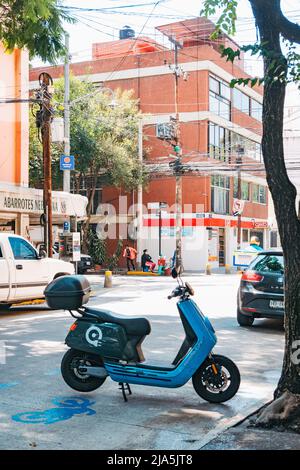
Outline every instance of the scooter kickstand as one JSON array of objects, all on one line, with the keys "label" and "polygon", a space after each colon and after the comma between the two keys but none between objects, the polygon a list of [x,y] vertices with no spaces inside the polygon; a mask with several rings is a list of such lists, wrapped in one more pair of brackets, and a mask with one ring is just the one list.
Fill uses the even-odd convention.
[{"label": "scooter kickstand", "polygon": [[127,390],[129,395],[132,395],[132,392],[130,387],[128,383],[121,383],[120,381],[119,386],[119,388],[122,392],[123,397],[125,402],[129,401],[128,400],[126,394],[126,390]]}]

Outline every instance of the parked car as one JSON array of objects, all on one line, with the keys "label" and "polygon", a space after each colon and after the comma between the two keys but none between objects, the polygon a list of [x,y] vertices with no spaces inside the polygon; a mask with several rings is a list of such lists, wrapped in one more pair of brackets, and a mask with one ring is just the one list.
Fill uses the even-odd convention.
[{"label": "parked car", "polygon": [[[81,258],[79,262],[77,264],[77,273],[80,274],[84,274],[88,271],[87,270],[92,268],[93,266],[92,258],[89,255],[85,254],[81,254]],[[55,243],[53,246],[52,251],[52,257],[56,259],[59,259],[59,244]],[[41,253],[46,250],[45,249],[45,245],[42,243],[38,243],[37,248],[38,252]]]},{"label": "parked car", "polygon": [[44,298],[44,290],[50,281],[60,276],[68,274],[74,274],[74,268],[73,264],[61,260],[45,257],[41,257],[36,249],[23,237],[7,233],[0,233],[0,310],[9,308],[11,304],[36,299]]},{"label": "parked car", "polygon": [[283,318],[284,314],[284,263],[282,251],[275,250],[273,251],[261,251],[245,271],[241,278],[237,299],[237,321],[242,326],[251,326],[256,318]]}]

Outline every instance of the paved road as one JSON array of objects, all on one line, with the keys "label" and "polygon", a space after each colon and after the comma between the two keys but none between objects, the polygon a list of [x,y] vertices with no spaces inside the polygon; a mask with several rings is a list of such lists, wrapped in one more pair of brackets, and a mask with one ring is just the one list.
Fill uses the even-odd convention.
[{"label": "paved road", "polygon": [[[274,387],[279,376],[283,349],[283,331],[280,322],[268,320],[257,321],[253,327],[244,329],[238,326],[235,319],[236,303],[236,292],[239,280],[238,275],[199,275],[187,278],[196,289],[195,299],[210,318],[218,334],[218,344],[214,351],[227,355],[236,361],[241,371],[242,383],[238,395],[225,404],[215,405],[202,401],[194,391],[190,382],[182,388],[172,390],[138,386],[132,386],[133,394],[125,404],[117,385],[108,378],[100,390],[87,394],[82,394],[71,390],[62,380],[59,369],[61,358],[65,350],[64,338],[73,319],[65,312],[48,310],[40,306],[15,308],[11,313],[0,315],[0,340],[5,341],[7,354],[6,364],[0,366],[0,449],[200,449],[224,429],[238,421],[271,398]],[[143,350],[148,361],[172,361],[184,336],[174,300],[168,301],[167,296],[176,282],[170,278],[138,278],[116,277],[112,289],[102,289],[100,284],[94,287],[95,296],[89,302],[125,315],[147,316],[152,323],[152,334],[145,340]]]}]

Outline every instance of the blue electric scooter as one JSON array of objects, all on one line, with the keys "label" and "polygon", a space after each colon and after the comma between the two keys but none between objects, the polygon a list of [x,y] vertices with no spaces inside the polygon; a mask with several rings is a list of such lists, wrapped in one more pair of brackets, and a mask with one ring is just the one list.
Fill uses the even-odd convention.
[{"label": "blue electric scooter", "polygon": [[[52,282],[45,293],[49,305],[55,308],[66,308],[77,319],[72,325],[66,338],[66,343],[70,348],[63,357],[61,369],[64,380],[71,388],[83,392],[90,392],[100,387],[108,376],[120,385],[125,401],[127,401],[126,391],[131,394],[130,384],[144,385],[171,388],[181,387],[191,379],[195,390],[200,397],[210,402],[219,403],[229,400],[237,393],[240,383],[239,370],[232,360],[224,356],[212,354],[212,350],[217,340],[215,332],[208,318],[204,316],[196,304],[191,298],[194,294],[192,287],[178,277],[178,285],[168,298],[178,297],[177,306],[185,333],[185,338],[180,349],[173,362],[170,366],[148,364],[144,359],[141,347],[142,342],[151,330],[149,321],[144,318],[122,318],[114,316],[111,312],[91,307],[81,307],[88,299],[88,284],[84,276],[65,276]],[[82,292],[82,298],[75,302],[71,292]],[[172,273],[173,277],[177,277],[175,268]],[[76,305],[76,314],[73,313]]]}]

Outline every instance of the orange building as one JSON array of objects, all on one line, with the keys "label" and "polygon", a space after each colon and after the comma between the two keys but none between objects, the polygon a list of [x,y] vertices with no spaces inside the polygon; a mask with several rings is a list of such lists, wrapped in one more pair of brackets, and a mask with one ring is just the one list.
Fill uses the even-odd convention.
[{"label": "orange building", "polygon": [[[180,44],[178,52],[178,105],[182,159],[189,171],[183,176],[183,262],[187,269],[202,269],[208,261],[216,267],[227,263],[232,264],[232,257],[237,245],[237,217],[233,215],[234,201],[237,197],[237,165],[242,158],[242,196],[244,207],[242,217],[242,245],[246,247],[252,235],[258,235],[264,248],[268,246],[268,194],[266,182],[261,162],[262,104],[262,87],[236,86],[233,90],[229,85],[232,79],[249,77],[244,68],[244,56],[233,64],[220,57],[220,45],[237,49],[237,44],[225,35],[221,35],[216,43],[210,40],[210,35],[215,25],[205,18],[196,18],[161,26],[157,28],[165,37]],[[164,126],[170,125],[170,118],[175,117],[174,62],[174,52],[172,45],[165,47],[146,37],[124,37],[124,30],[120,40],[93,45],[92,60],[71,64],[72,73],[83,80],[87,78],[99,86],[103,83],[112,89],[133,89],[143,115],[143,133],[147,138],[145,145],[151,149],[146,162],[153,170],[148,187],[143,191],[143,203],[162,201],[171,206],[175,204],[175,177],[168,169],[174,153],[171,144],[158,138]],[[158,223],[157,214],[144,214],[143,243],[156,258],[158,251],[157,229]],[[163,254],[168,257],[172,255],[175,245],[174,211],[170,210],[162,219]],[[128,205],[123,208],[119,207],[118,196],[123,192],[114,188],[102,188],[101,202],[114,204],[118,217],[127,216],[128,206],[138,201],[136,193],[128,195]],[[57,78],[63,76],[63,65],[49,68],[52,77]],[[33,69],[30,76],[31,86],[35,86],[40,69]]]}]

